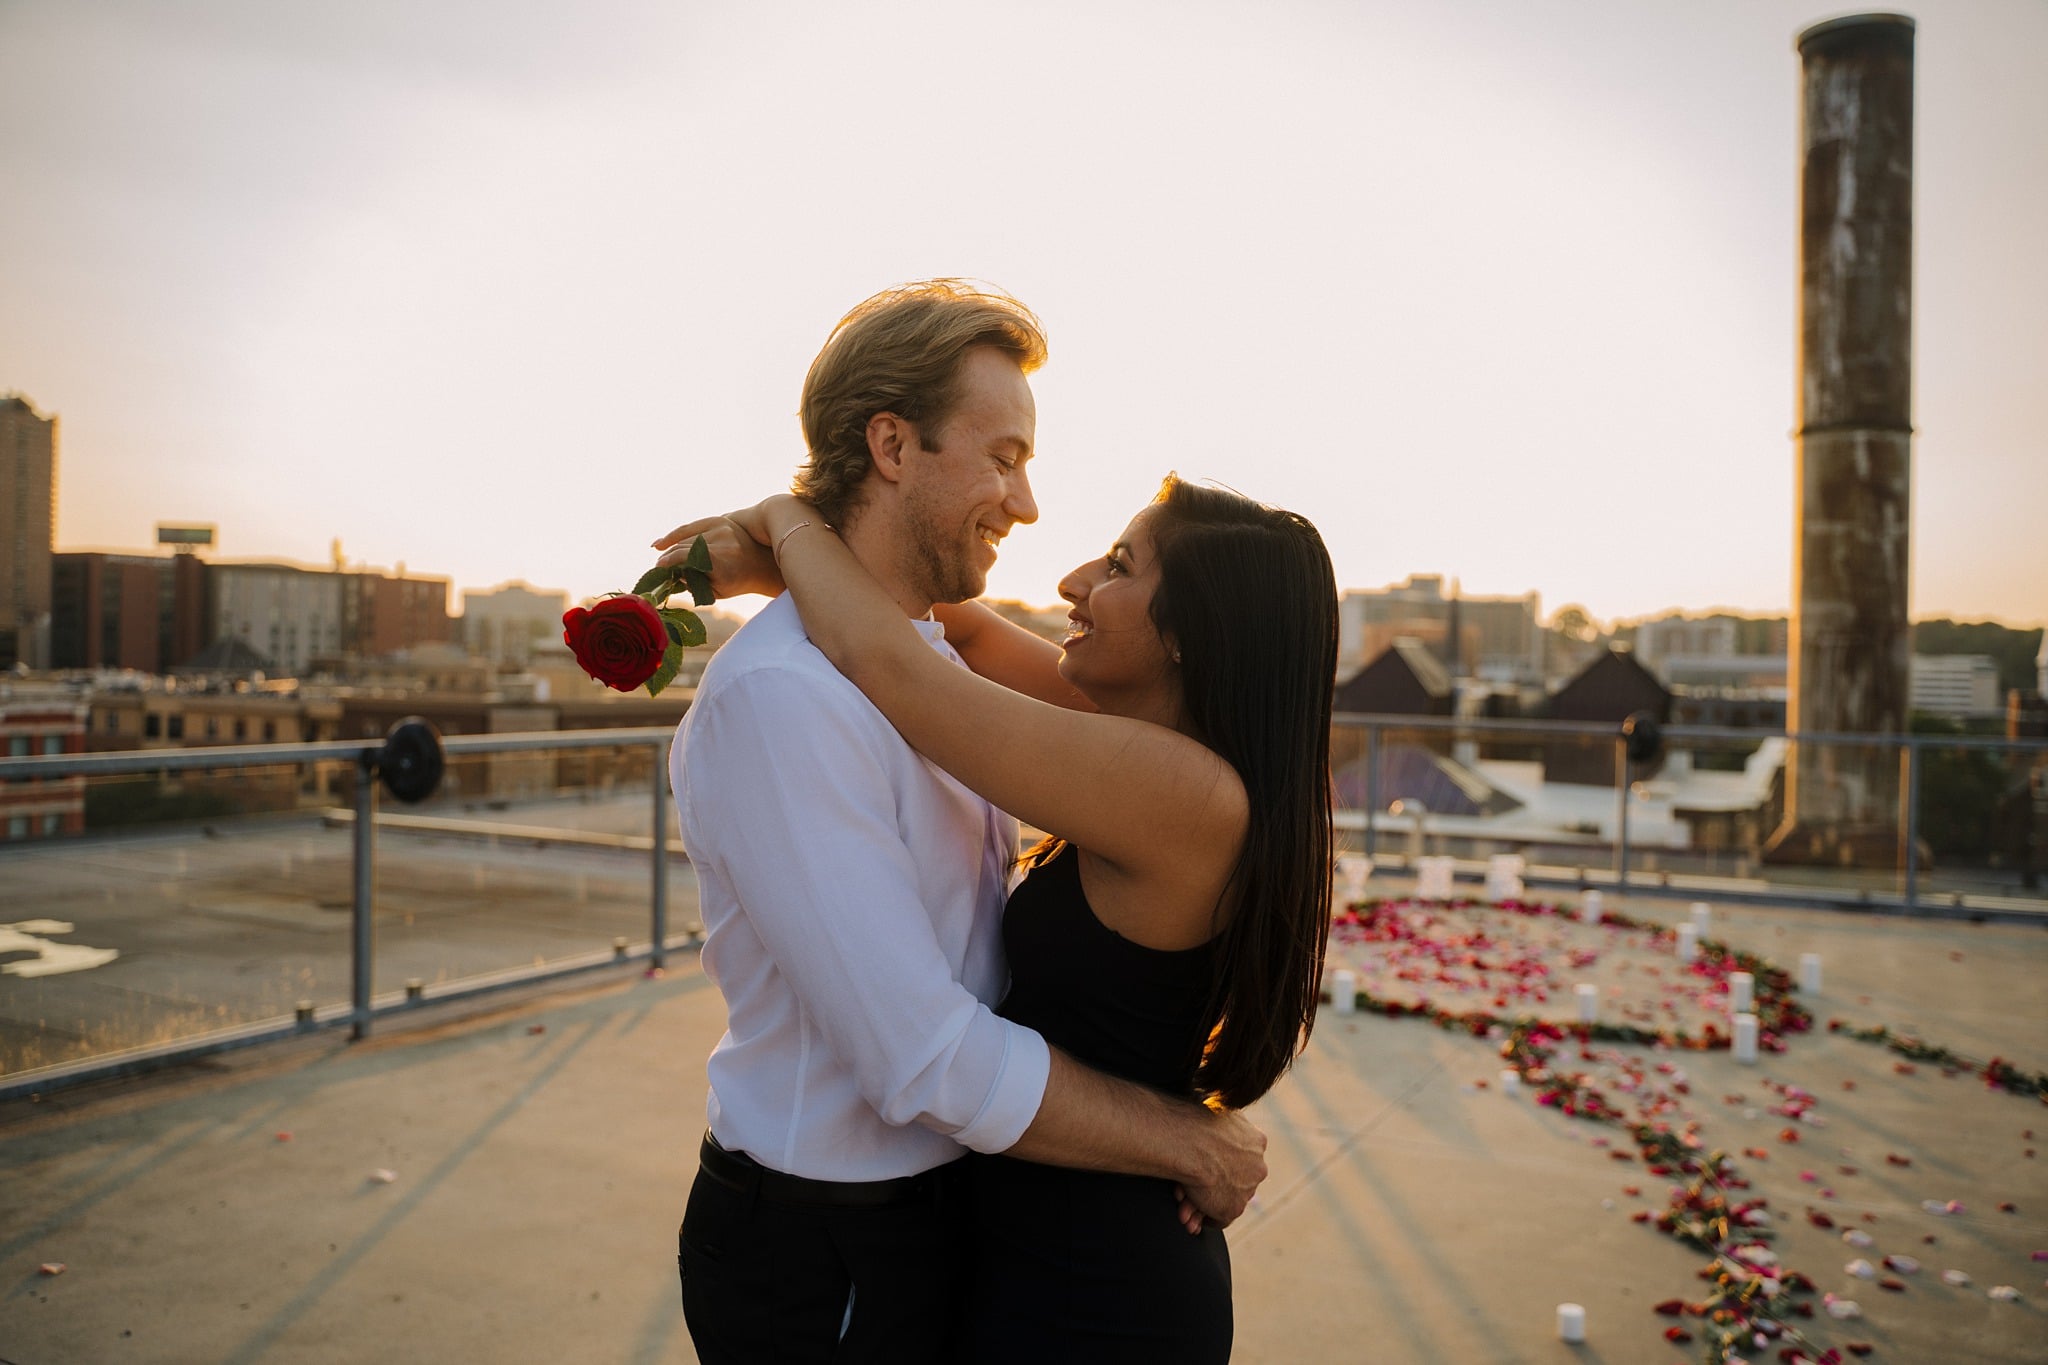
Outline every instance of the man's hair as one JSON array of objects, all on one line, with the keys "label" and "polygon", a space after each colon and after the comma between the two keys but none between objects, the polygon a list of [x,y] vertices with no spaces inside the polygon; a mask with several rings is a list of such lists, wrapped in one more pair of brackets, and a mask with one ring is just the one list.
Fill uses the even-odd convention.
[{"label": "man's hair", "polygon": [[965,353],[977,346],[992,346],[1011,356],[1027,375],[1046,361],[1046,345],[1038,319],[1021,302],[998,290],[959,279],[933,279],[890,288],[862,302],[842,317],[811,366],[802,393],[801,418],[808,453],[793,482],[792,492],[817,506],[828,522],[838,526],[857,505],[871,465],[866,436],[868,421],[877,414],[890,411],[916,427],[925,445],[936,448],[939,433],[957,400],[958,378]]}]

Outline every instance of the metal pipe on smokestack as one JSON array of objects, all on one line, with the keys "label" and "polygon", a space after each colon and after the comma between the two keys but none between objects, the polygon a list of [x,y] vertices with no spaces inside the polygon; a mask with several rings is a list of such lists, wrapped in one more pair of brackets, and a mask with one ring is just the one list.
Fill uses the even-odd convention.
[{"label": "metal pipe on smokestack", "polygon": [[[1797,502],[1788,729],[1807,733],[1900,734],[1907,729],[1911,640],[1908,607],[1911,464],[1911,303],[1914,20],[1904,14],[1876,13],[1837,18],[1802,31],[1796,43],[1803,62],[1800,341]],[[1785,823],[1771,840],[1765,856],[1782,861],[1889,865],[1898,848],[1900,778],[1897,745],[1795,745],[1788,768]]]}]

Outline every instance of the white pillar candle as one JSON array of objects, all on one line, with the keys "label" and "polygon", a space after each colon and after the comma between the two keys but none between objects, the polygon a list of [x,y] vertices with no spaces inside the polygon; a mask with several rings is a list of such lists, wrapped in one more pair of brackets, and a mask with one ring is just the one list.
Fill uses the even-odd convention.
[{"label": "white pillar candle", "polygon": [[1703,902],[1696,902],[1690,906],[1690,917],[1697,934],[1703,937],[1709,933],[1711,922],[1711,906]]},{"label": "white pillar candle", "polygon": [[1560,1340],[1569,1343],[1583,1343],[1585,1339],[1585,1310],[1580,1304],[1562,1303],[1557,1306],[1557,1329]]},{"label": "white pillar candle", "polygon": [[1698,932],[1691,923],[1683,923],[1677,926],[1676,935],[1676,953],[1678,961],[1682,963],[1689,963],[1695,960],[1697,953]]},{"label": "white pillar candle", "polygon": [[1603,894],[1596,890],[1584,892],[1582,903],[1581,919],[1587,923],[1599,923],[1603,912]]},{"label": "white pillar candle", "polygon": [[1521,1079],[1518,1072],[1513,1069],[1504,1069],[1499,1072],[1498,1082],[1501,1093],[1508,1096],[1518,1095],[1521,1085]]},{"label": "white pillar candle", "polygon": [[1800,990],[1805,993],[1816,994],[1822,990],[1822,969],[1821,958],[1818,953],[1808,952],[1801,954],[1799,962],[1800,978]]},{"label": "white pillar candle", "polygon": [[1356,1013],[1356,998],[1357,982],[1355,973],[1347,969],[1340,969],[1334,973],[1332,983],[1332,1001],[1336,1014],[1347,1015]]},{"label": "white pillar candle", "polygon": [[1580,983],[1575,988],[1578,1018],[1581,1022],[1590,1023],[1596,1019],[1598,1011],[1598,988],[1592,983]]},{"label": "white pillar candle", "polygon": [[1730,1002],[1731,1009],[1737,1012],[1745,1012],[1752,1009],[1754,1001],[1754,979],[1752,974],[1747,972],[1733,972],[1728,978]]},{"label": "white pillar candle", "polygon": [[1735,1059],[1738,1063],[1753,1064],[1758,1061],[1758,1018],[1752,1013],[1741,1013],[1734,1016],[1733,1050]]}]

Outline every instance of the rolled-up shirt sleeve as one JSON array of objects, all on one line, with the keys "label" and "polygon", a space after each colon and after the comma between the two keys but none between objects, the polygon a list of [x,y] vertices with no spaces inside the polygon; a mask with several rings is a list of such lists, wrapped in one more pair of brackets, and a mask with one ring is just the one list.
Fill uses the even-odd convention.
[{"label": "rolled-up shirt sleeve", "polygon": [[[696,829],[734,889],[749,924],[816,1032],[851,1076],[862,1098],[888,1125],[923,1125],[977,1151],[999,1152],[1015,1144],[1037,1112],[1049,1075],[1048,1047],[1035,1032],[998,1017],[956,978],[922,895],[922,878],[899,827],[901,807],[885,745],[902,743],[856,695],[799,671],[761,668],[727,681],[695,719],[687,786],[678,785],[686,830]],[[980,857],[985,830],[963,830],[966,857]],[[720,792],[718,777],[730,778],[731,791]]]}]

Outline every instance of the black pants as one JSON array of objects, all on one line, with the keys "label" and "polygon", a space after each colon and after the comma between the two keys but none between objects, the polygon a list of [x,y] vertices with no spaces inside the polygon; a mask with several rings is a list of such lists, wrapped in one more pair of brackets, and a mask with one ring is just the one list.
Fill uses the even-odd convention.
[{"label": "black pants", "polygon": [[700,1172],[693,1185],[679,1235],[679,1262],[685,1319],[702,1365],[776,1365],[780,1362],[887,1362],[891,1365],[939,1365],[955,1355],[967,1277],[964,1172],[951,1170],[932,1199],[883,1208],[841,1208],[791,1204],[737,1190]]}]

